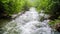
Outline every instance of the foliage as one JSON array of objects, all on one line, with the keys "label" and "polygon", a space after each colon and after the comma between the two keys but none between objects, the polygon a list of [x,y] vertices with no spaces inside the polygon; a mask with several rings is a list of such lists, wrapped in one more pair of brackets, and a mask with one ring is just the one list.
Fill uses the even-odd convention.
[{"label": "foliage", "polygon": [[45,13],[52,15],[54,17],[56,17],[54,19],[59,17],[60,15],[60,9],[59,11],[60,7],[60,0],[36,0],[35,2],[35,6],[40,13],[40,10],[45,10]]},{"label": "foliage", "polygon": [[26,0],[0,0],[0,12],[1,14],[0,15],[4,15],[2,16],[6,15],[11,16],[13,14],[15,14],[22,11],[28,10],[32,5],[32,3],[31,5],[29,0],[28,1]]},{"label": "foliage", "polygon": [[56,31],[60,32],[60,20],[57,19],[57,20],[52,21],[48,23],[51,27],[52,29],[53,27],[54,31]]},{"label": "foliage", "polygon": [[56,18],[60,16],[60,9],[59,11],[60,7],[60,0],[0,0],[0,11],[1,15],[0,13],[1,17],[3,15],[7,16],[5,15],[10,15],[21,12],[22,11],[30,10],[28,9],[33,6],[34,8],[35,6],[40,13],[41,10],[45,10],[45,13],[49,14]]},{"label": "foliage", "polygon": [[56,19],[58,20],[56,20],[49,22],[49,25],[54,26],[59,23],[60,23],[60,20]]},{"label": "foliage", "polygon": [[35,8],[36,6],[37,10],[39,10],[39,11],[43,9],[44,10],[46,10],[47,6],[49,5],[51,0],[36,0],[35,4]]},{"label": "foliage", "polygon": [[18,10],[16,9],[20,8],[19,5],[18,3],[17,5],[18,1],[17,2],[14,0],[15,1],[11,0],[1,0],[0,2],[4,4],[2,6],[4,7],[1,9],[5,9],[2,11],[4,12],[3,15],[5,13],[9,15],[17,12]]},{"label": "foliage", "polygon": [[33,6],[30,0],[25,0],[25,2],[23,6],[23,10],[25,11],[29,10],[29,8]]}]

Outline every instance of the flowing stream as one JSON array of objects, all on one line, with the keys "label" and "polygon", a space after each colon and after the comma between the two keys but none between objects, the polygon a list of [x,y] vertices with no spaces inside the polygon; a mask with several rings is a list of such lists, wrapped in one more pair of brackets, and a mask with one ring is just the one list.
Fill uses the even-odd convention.
[{"label": "flowing stream", "polygon": [[[31,7],[29,11],[27,11],[23,14],[18,17],[15,20],[13,20],[7,24],[3,28],[4,29],[4,33],[3,34],[54,34],[54,32],[52,32],[52,29],[49,27],[48,22],[50,21],[48,20],[49,15],[47,15],[43,13],[43,9],[40,14],[36,10],[34,7]],[[42,17],[43,17],[43,18]],[[41,19],[42,18],[42,19]],[[42,20],[42,21],[41,21]]]}]

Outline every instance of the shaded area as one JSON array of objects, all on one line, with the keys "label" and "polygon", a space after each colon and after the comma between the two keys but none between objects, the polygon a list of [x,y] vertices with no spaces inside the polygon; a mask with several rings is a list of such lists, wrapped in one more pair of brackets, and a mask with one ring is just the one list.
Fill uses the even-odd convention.
[{"label": "shaded area", "polygon": [[4,26],[9,22],[12,20],[8,19],[0,19],[0,28]]}]

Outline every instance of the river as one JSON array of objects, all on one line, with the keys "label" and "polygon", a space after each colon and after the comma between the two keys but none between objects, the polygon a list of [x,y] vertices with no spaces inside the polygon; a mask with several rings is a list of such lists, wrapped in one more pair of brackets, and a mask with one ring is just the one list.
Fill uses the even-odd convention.
[{"label": "river", "polygon": [[[29,11],[27,11],[23,14],[18,17],[14,20],[11,21],[5,25],[3,25],[5,26],[1,28],[5,31],[1,34],[54,34],[54,31],[53,33],[52,28],[50,28],[48,24],[49,20],[48,17],[49,15],[44,14],[42,9],[41,13],[38,13],[34,7],[31,7]],[[42,16],[43,18],[41,22],[41,20]]]}]

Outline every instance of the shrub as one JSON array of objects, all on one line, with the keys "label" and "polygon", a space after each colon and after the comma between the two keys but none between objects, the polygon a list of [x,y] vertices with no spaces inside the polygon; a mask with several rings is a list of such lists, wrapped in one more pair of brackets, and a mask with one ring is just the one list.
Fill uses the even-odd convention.
[{"label": "shrub", "polygon": [[27,8],[30,8],[32,6],[29,1],[25,0],[0,0],[0,12],[1,14],[0,15],[3,16],[11,16],[13,14],[20,13],[18,12],[24,11],[29,9]]},{"label": "shrub", "polygon": [[54,20],[50,22],[49,21],[49,25],[54,26],[58,23],[60,23],[60,20],[56,19],[58,20]]},{"label": "shrub", "polygon": [[38,9],[40,13],[40,10],[45,10],[45,13],[49,14],[53,17],[51,18],[56,17],[53,19],[57,19],[60,15],[60,9],[59,11],[60,7],[60,0],[36,0],[35,5],[35,6],[37,9],[37,11]]},{"label": "shrub", "polygon": [[20,12],[24,4],[24,1],[22,0],[1,0],[0,2],[3,3],[2,7],[3,5],[2,9],[5,9],[2,11],[9,15]]},{"label": "shrub", "polygon": [[48,24],[54,29],[60,32],[60,20],[55,20],[48,23]]}]

